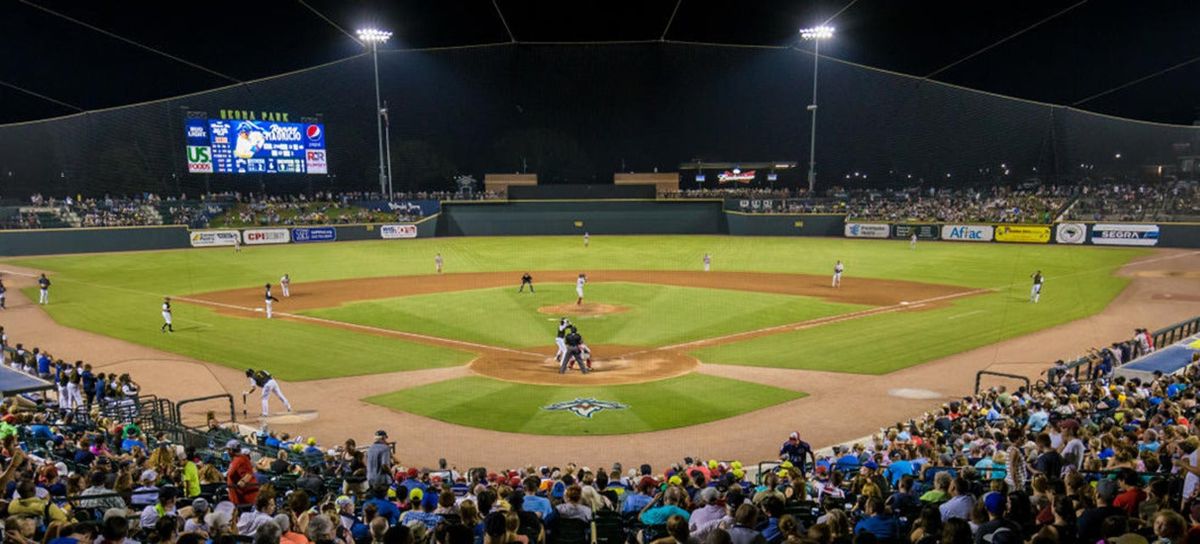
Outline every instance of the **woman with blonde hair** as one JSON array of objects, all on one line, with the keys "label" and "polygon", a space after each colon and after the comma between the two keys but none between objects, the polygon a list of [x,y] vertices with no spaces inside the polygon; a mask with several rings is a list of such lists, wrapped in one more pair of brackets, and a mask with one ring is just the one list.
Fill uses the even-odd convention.
[{"label": "woman with blonde hair", "polygon": [[609,511],[613,508],[608,498],[602,495],[590,486],[582,487],[581,496],[581,503],[591,509],[592,512]]},{"label": "woman with blonde hair", "polygon": [[482,518],[477,505],[472,499],[465,499],[458,505],[461,523],[465,526],[471,529],[476,536],[476,538],[480,538]]},{"label": "woman with blonde hair", "polygon": [[853,537],[853,526],[848,515],[844,510],[835,508],[828,511],[823,522],[818,520],[819,523],[824,523],[828,525],[830,529],[831,537],[833,541],[850,541]]}]

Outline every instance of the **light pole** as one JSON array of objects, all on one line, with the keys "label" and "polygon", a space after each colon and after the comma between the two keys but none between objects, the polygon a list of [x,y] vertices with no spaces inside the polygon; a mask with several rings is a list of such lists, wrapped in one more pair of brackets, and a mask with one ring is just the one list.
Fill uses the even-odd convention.
[{"label": "light pole", "polygon": [[387,177],[384,162],[385,158],[383,124],[379,82],[378,56],[377,52],[379,44],[385,43],[391,36],[392,32],[371,28],[357,30],[358,38],[366,43],[370,44],[373,59],[375,95],[376,100],[375,115],[377,119],[377,133],[379,144],[379,173],[381,194],[387,194]]},{"label": "light pole", "polygon": [[810,158],[808,177],[809,196],[813,195],[815,184],[815,151],[817,100],[817,84],[819,53],[819,44],[821,40],[833,37],[834,27],[821,25],[816,27],[803,29],[800,32],[802,39],[814,42],[814,59],[812,103],[806,107],[811,113]]},{"label": "light pole", "polygon": [[387,193],[389,203],[394,197],[394,190],[392,180],[392,163],[390,149],[390,119],[388,115],[388,110],[386,102],[384,100],[384,106],[380,111],[384,126],[386,157],[386,165]]}]

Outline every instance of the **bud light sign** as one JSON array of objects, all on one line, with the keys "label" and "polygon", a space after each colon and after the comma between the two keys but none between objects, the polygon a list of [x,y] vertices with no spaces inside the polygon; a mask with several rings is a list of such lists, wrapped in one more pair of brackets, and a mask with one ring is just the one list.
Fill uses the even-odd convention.
[{"label": "bud light sign", "polygon": [[1092,228],[1091,243],[1101,245],[1146,246],[1156,246],[1159,239],[1159,226],[1147,224],[1094,224]]}]

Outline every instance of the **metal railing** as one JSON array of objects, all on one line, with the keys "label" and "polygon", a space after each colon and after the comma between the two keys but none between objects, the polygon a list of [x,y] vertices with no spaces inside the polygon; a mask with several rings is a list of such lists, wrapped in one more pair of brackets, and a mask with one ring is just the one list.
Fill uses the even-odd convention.
[{"label": "metal railing", "polygon": [[1031,383],[1030,379],[1022,375],[1010,374],[984,370],[976,372],[974,392],[977,396],[980,391],[981,381],[983,376],[986,375],[994,376],[1023,381],[1027,391],[1030,387]]},{"label": "metal railing", "polygon": [[1150,334],[1154,340],[1154,345],[1164,347],[1168,345],[1173,344],[1189,336],[1196,334],[1200,331],[1200,316],[1192,318],[1157,330]]}]

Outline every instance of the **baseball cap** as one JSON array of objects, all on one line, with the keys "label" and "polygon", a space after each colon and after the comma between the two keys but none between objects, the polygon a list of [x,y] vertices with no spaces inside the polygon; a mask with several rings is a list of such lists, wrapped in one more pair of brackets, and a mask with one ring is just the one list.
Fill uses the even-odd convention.
[{"label": "baseball cap", "polygon": [[1000,515],[1005,511],[1006,503],[1006,497],[1000,493],[996,492],[989,492],[984,497],[984,504],[988,512],[996,515]]},{"label": "baseball cap", "polygon": [[353,504],[353,500],[349,497],[345,495],[340,495],[335,501],[335,503],[339,508],[344,506]]},{"label": "baseball cap", "polygon": [[378,430],[375,432],[375,436],[378,440],[378,438],[388,438],[387,432],[381,429],[382,430]]},{"label": "baseball cap", "polygon": [[106,523],[110,519],[116,518],[129,517],[135,515],[131,510],[123,508],[110,508],[104,511],[103,519]]},{"label": "baseball cap", "polygon": [[240,444],[238,440],[234,439],[229,439],[224,447],[227,449],[231,449],[235,450],[240,448]]},{"label": "baseball cap", "polygon": [[1098,481],[1096,489],[1098,497],[1110,500],[1116,495],[1117,489],[1116,481],[1106,479]]},{"label": "baseball cap", "polygon": [[798,432],[793,432],[789,434],[789,439],[795,440],[799,440],[799,436]]},{"label": "baseball cap", "polygon": [[155,481],[159,478],[157,472],[152,469],[147,469],[141,473],[140,481]]},{"label": "baseball cap", "polygon": [[192,502],[192,506],[193,510],[200,513],[204,513],[208,511],[210,506],[207,500],[201,498],[197,498]]}]

